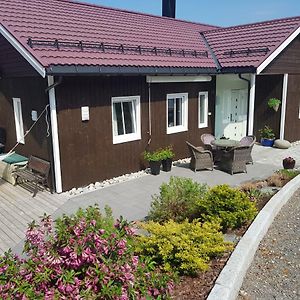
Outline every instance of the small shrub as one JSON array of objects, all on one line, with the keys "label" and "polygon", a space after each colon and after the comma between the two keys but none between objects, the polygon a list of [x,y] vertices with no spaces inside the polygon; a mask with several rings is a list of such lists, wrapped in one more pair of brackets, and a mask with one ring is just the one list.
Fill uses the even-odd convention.
[{"label": "small shrub", "polygon": [[291,181],[289,180],[291,180],[296,177],[296,176],[300,174],[300,171],[299,170],[287,169],[282,169],[278,171],[277,171],[283,178],[283,179]]},{"label": "small shrub", "polygon": [[181,274],[194,275],[209,268],[209,262],[211,258],[221,255],[230,248],[230,244],[224,242],[222,233],[219,231],[220,227],[218,223],[200,223],[195,219],[191,224],[186,220],[182,223],[176,223],[172,219],[162,225],[152,221],[142,224],[141,227],[149,232],[149,236],[145,236],[139,237],[138,249],[142,255],[150,256],[158,264],[163,266],[166,271],[175,270]]},{"label": "small shrub", "polygon": [[190,179],[186,178],[175,177],[171,177],[169,183],[163,183],[160,188],[160,192],[159,195],[154,195],[152,198],[151,208],[148,217],[151,220],[156,221],[161,223],[168,220],[172,219],[177,222],[181,222],[187,219],[192,220],[196,216],[197,210],[197,204],[198,199],[204,196],[207,190],[207,186],[197,183]]},{"label": "small shrub", "polygon": [[199,200],[197,204],[202,221],[208,221],[214,219],[220,219],[220,223],[222,227],[223,231],[225,231],[230,228],[238,228],[247,222],[252,220],[257,214],[257,210],[254,203],[250,201],[246,194],[237,189],[232,188],[227,185],[219,185],[210,189],[204,198]]},{"label": "small shrub", "polygon": [[285,184],[283,180],[283,178],[280,173],[277,172],[273,174],[269,177],[267,179],[268,186],[275,187],[281,187]]},{"label": "small shrub", "polygon": [[133,244],[133,231],[127,222],[122,219],[114,223],[111,212],[107,210],[107,215],[103,217],[97,207],[91,207],[85,210],[80,210],[72,217],[64,216],[55,222],[55,230],[50,216],[44,216],[39,225],[32,221],[26,234],[26,241],[24,249],[27,258],[23,260],[13,255],[11,251],[4,254],[0,259],[0,299],[122,299],[144,299],[148,296],[152,299],[166,299],[172,286],[169,276],[156,268],[154,262],[148,259],[141,259],[135,255]]}]

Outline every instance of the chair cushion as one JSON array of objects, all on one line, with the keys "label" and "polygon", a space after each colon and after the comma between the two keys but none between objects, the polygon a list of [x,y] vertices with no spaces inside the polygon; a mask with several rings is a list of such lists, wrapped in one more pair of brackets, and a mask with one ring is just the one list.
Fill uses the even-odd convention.
[{"label": "chair cushion", "polygon": [[274,147],[281,149],[287,149],[291,147],[291,143],[289,141],[285,140],[278,139],[274,141]]}]

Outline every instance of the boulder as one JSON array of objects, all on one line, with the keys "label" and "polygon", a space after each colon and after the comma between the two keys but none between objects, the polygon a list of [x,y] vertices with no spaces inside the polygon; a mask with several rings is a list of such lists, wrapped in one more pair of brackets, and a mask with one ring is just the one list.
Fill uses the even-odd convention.
[{"label": "boulder", "polygon": [[289,141],[285,140],[278,139],[274,141],[274,147],[281,149],[287,149],[291,147],[291,143]]}]

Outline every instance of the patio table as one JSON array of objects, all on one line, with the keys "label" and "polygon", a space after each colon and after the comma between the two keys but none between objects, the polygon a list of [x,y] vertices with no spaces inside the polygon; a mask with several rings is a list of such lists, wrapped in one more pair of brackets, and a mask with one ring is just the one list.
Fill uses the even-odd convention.
[{"label": "patio table", "polygon": [[213,141],[210,143],[218,148],[223,149],[232,148],[237,146],[241,143],[240,142],[236,140],[224,139],[217,139]]}]

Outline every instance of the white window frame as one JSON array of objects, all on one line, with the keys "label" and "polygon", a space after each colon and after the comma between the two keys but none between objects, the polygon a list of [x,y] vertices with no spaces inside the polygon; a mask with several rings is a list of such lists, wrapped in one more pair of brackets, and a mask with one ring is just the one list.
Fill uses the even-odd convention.
[{"label": "white window frame", "polygon": [[[208,92],[206,91],[204,92],[199,92],[198,99],[198,128],[204,128],[208,127]],[[201,96],[205,95],[204,102],[204,121],[205,122],[201,123],[200,116],[200,107]]]},{"label": "white window frame", "polygon": [[13,104],[15,121],[16,133],[17,142],[22,143],[20,144],[25,144],[24,133],[23,119],[22,114],[22,110],[21,99],[19,98],[13,98]]},{"label": "white window frame", "polygon": [[[171,94],[167,94],[166,107],[166,120],[167,134],[171,134],[176,133],[183,132],[188,130],[188,93],[175,93]],[[168,124],[169,124],[168,119],[168,100],[171,98],[181,98],[183,99],[182,104],[182,125],[175,126],[169,127]]]},{"label": "white window frame", "polygon": [[[111,105],[112,119],[112,126],[113,144],[117,144],[127,142],[133,141],[142,139],[141,138],[141,126],[140,105],[140,96],[124,96],[120,97],[112,97]],[[115,135],[114,126],[114,103],[128,102],[130,101],[135,101],[136,105],[135,110],[136,114],[135,117],[136,117],[134,126],[136,126],[136,132],[134,133],[119,135]]]}]

